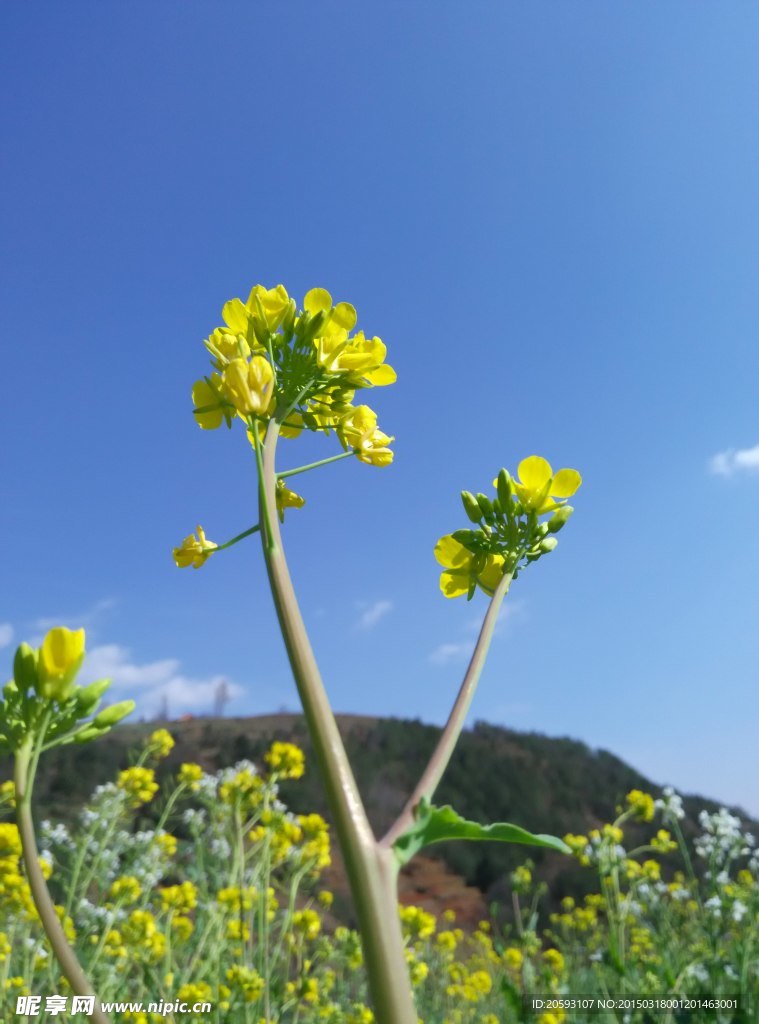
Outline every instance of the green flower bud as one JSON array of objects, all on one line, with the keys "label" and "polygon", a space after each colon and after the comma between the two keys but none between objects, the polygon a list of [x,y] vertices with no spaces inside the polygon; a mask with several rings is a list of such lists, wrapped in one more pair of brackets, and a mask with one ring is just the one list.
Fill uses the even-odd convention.
[{"label": "green flower bud", "polygon": [[14,659],[14,678],[20,691],[26,693],[29,689],[36,688],[38,679],[38,667],[39,651],[30,647],[27,643],[21,643],[17,649]]},{"label": "green flower bud", "polygon": [[77,713],[78,717],[83,717],[93,712],[103,695],[109,688],[111,684],[111,679],[101,679],[81,689],[76,693]]},{"label": "green flower bud", "polygon": [[547,523],[548,532],[553,533],[557,533],[566,523],[574,511],[573,507],[566,505],[556,510]]},{"label": "green flower bud", "polygon": [[73,741],[80,744],[88,742],[103,735],[109,731],[109,727],[99,729],[93,726],[89,726],[75,735]]},{"label": "green flower bud", "polygon": [[453,531],[451,535],[456,541],[471,551],[479,550],[482,546],[484,538],[480,530],[462,530]]},{"label": "green flower bud", "polygon": [[110,706],[101,711],[95,718],[92,724],[95,728],[100,729],[113,726],[133,712],[136,706],[134,700],[126,700]]},{"label": "green flower bud", "polygon": [[544,537],[548,532],[548,522],[543,522],[538,525],[535,531],[535,536],[540,538]]},{"label": "green flower bud", "polygon": [[477,500],[471,492],[465,491],[461,491],[461,497],[465,512],[469,518],[474,523],[479,523],[482,518],[482,512],[478,504]]},{"label": "green flower bud", "polygon": [[483,516],[489,520],[493,518],[493,506],[491,501],[484,493],[478,493],[476,497],[477,504],[478,504]]},{"label": "green flower bud", "polygon": [[19,694],[19,689],[14,679],[7,682],[3,688],[3,692],[4,700],[9,703],[12,703]]},{"label": "green flower bud", "polygon": [[543,539],[538,546],[539,553],[547,553],[555,549],[558,544],[558,538],[551,536]]}]

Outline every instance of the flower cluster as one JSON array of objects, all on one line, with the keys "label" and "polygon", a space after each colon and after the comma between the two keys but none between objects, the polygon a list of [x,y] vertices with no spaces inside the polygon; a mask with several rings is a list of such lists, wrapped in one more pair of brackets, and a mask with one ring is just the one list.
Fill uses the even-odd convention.
[{"label": "flower cluster", "polygon": [[[572,469],[562,469],[555,473],[549,463],[540,456],[530,456],[519,463],[517,479],[502,469],[493,483],[497,493],[492,498],[483,493],[462,492],[461,497],[465,512],[477,529],[462,529],[441,537],[435,548],[435,557],[443,568],[439,584],[443,593],[448,599],[464,595],[471,600],[477,587],[491,597],[505,574],[516,579],[521,567],[556,548],[558,541],[556,535],[566,523],[573,510],[565,501],[578,490],[582,481],[579,473]],[[550,513],[550,519],[541,521],[540,517]]]}]

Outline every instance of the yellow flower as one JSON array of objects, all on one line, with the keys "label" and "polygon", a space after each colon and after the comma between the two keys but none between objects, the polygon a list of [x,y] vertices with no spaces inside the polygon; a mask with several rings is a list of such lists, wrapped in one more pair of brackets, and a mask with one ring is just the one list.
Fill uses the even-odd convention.
[{"label": "yellow flower", "polygon": [[261,285],[255,285],[252,289],[247,300],[246,307],[256,319],[260,319],[259,312],[259,304],[263,312],[266,325],[270,331],[275,331],[282,323],[290,303],[290,299],[284,286],[280,284],[273,288],[267,289]]},{"label": "yellow flower", "polygon": [[302,750],[292,743],[275,741],[263,757],[272,773],[276,773],[279,778],[286,779],[298,779],[304,774],[305,756]]},{"label": "yellow flower", "polygon": [[369,465],[386,466],[392,462],[394,453],[388,446],[395,438],[387,435],[377,428],[377,415],[369,406],[363,405],[353,408],[351,412],[342,417],[337,426],[338,437],[345,449],[353,448],[359,460]]},{"label": "yellow flower", "polygon": [[126,905],[134,903],[138,900],[142,893],[142,889],[138,879],[133,876],[122,876],[114,880],[109,891],[109,898],[120,901],[122,905]]},{"label": "yellow flower", "polygon": [[155,780],[155,774],[153,769],[147,769],[143,767],[135,766],[120,772],[116,782],[117,787],[127,794],[130,806],[135,807],[152,800],[159,788]]},{"label": "yellow flower", "polygon": [[0,805],[6,804],[14,808],[16,804],[16,797],[15,784],[13,780],[8,780],[0,784]]},{"label": "yellow flower", "polygon": [[193,763],[185,763],[181,765],[178,774],[178,781],[182,784],[187,786],[192,792],[196,792],[199,788],[199,783],[203,776],[203,770],[200,765]]},{"label": "yellow flower", "polygon": [[261,356],[253,356],[249,362],[244,359],[233,359],[225,368],[222,377],[222,387],[226,397],[243,417],[253,414],[260,416],[268,416],[273,410],[276,401],[273,370],[268,360]]},{"label": "yellow flower", "polygon": [[192,398],[194,406],[194,414],[197,422],[202,429],[214,429],[219,428],[223,420],[228,419],[231,411],[221,392],[222,378],[217,372],[210,376],[210,382],[204,379],[197,381],[192,387]]},{"label": "yellow flower", "polygon": [[196,530],[197,536],[191,535],[184,539],[181,546],[173,549],[173,556],[178,568],[187,567],[191,565],[195,568],[201,567],[218,545],[206,539],[203,528],[199,525]]},{"label": "yellow flower", "polygon": [[634,789],[628,793],[626,799],[629,806],[635,812],[635,816],[639,819],[647,822],[653,820],[655,808],[654,801],[650,794]]},{"label": "yellow flower", "polygon": [[179,884],[159,889],[163,911],[173,910],[184,914],[197,907],[197,888],[192,882],[186,881]]},{"label": "yellow flower", "polygon": [[83,628],[73,632],[65,627],[55,627],[46,634],[40,649],[38,669],[38,692],[44,699],[65,700],[71,692],[74,679],[84,659],[85,653],[85,632]]},{"label": "yellow flower", "polygon": [[284,480],[277,480],[275,495],[276,505],[280,520],[284,521],[285,508],[302,508],[305,504],[305,499],[290,489],[285,485]]},{"label": "yellow flower", "polygon": [[316,287],[310,290],[303,299],[303,310],[314,317],[319,313],[324,313],[325,321],[322,330],[324,334],[347,334],[355,326],[357,319],[356,309],[348,302],[340,302],[333,306],[331,294],[325,289]]},{"label": "yellow flower", "polygon": [[514,481],[515,491],[525,511],[541,514],[552,511],[564,503],[553,498],[566,499],[576,492],[583,481],[580,475],[575,469],[562,469],[554,474],[550,462],[539,456],[530,456],[520,462],[518,469],[519,479]]},{"label": "yellow flower", "polygon": [[165,729],[161,728],[153,732],[147,739],[145,745],[153,756],[160,759],[167,757],[175,745],[175,742],[171,734]]},{"label": "yellow flower", "polygon": [[440,578],[440,587],[444,595],[449,598],[454,598],[468,593],[473,582],[489,595],[492,595],[503,575],[504,557],[498,554],[476,555],[467,549],[449,534],[439,539],[434,551],[436,559],[445,569]]},{"label": "yellow flower", "polygon": [[412,939],[426,939],[433,935],[436,929],[436,919],[433,915],[416,906],[408,905],[399,907],[402,929],[405,936]]}]

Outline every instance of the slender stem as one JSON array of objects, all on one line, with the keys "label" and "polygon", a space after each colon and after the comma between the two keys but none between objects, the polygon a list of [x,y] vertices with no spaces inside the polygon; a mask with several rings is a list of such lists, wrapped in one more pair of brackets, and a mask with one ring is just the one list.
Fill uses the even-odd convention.
[{"label": "slender stem", "polygon": [[257,524],[252,527],[235,536],[235,537],[224,543],[216,546],[213,550],[218,551],[223,550],[230,547],[241,540],[259,531],[260,529],[260,524]]},{"label": "slender stem", "polygon": [[392,849],[393,843],[413,822],[415,808],[422,798],[431,799],[449,762],[459,738],[486,658],[501,605],[511,583],[512,573],[505,573],[497,587],[485,615],[479,635],[455,702],[437,745],[420,779],[398,818],[382,839],[380,845],[384,848]]},{"label": "slender stem", "polygon": [[280,626],[328,799],[337,835],[343,855],[359,922],[365,961],[377,1024],[416,1024],[417,1017],[404,954],[403,940],[397,906],[397,864],[392,851],[381,849],[372,832],[331,707],[327,697],[299,608],[283,550],[279,524],[275,516],[267,516],[267,508],[274,508],[276,483],[275,454],[280,424],[271,420],[263,448],[260,494],[260,520],[266,522],[268,536],[262,538],[269,580]]},{"label": "slender stem", "polygon": [[[17,801],[17,822],[22,845],[23,858],[30,890],[42,925],[63,973],[75,994],[83,996],[95,996],[95,1005],[91,1016],[95,1024],[110,1024],[110,1018],[103,1012],[93,987],[84,973],[66,937],[40,867],[31,807],[31,801],[34,773],[41,743],[35,746],[31,736],[17,752],[15,760],[15,781]],[[44,739],[44,728],[41,735]]]},{"label": "slender stem", "polygon": [[345,452],[292,469],[276,473],[277,479],[282,479],[302,473],[308,470],[316,468],[354,455],[355,453],[353,449],[349,451]]}]

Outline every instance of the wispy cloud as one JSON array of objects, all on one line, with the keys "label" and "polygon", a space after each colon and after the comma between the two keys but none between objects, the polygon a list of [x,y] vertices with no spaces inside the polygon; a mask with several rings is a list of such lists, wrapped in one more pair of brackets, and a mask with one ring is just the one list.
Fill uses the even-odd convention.
[{"label": "wispy cloud", "polygon": [[228,697],[233,698],[243,693],[242,688],[219,675],[206,678],[194,678],[183,673],[179,659],[169,658],[143,663],[133,661],[130,649],[118,644],[104,644],[89,650],[78,681],[83,684],[105,677],[112,679],[114,693],[118,692],[119,699],[129,697],[137,702],[138,712],[153,714],[166,702],[172,717],[187,711],[211,711],[218,686],[222,681],[226,681]]},{"label": "wispy cloud", "polygon": [[754,472],[759,471],[759,444],[751,448],[741,449],[728,449],[713,456],[709,461],[709,469],[713,474],[726,477],[731,476],[738,472]]},{"label": "wispy cloud", "polygon": [[393,602],[389,600],[379,600],[367,606],[363,603],[359,603],[358,607],[363,609],[357,623],[357,628],[367,630],[372,628],[393,609]]},{"label": "wispy cloud", "polygon": [[[445,665],[452,661],[459,661],[467,659],[471,656],[477,636],[482,626],[482,618],[471,618],[463,625],[462,632],[468,635],[468,639],[459,642],[453,641],[444,642],[434,649],[428,657],[429,662],[439,665]],[[494,636],[498,636],[503,631],[505,624],[524,612],[524,603],[513,599],[510,603],[502,606],[494,630]]]},{"label": "wispy cloud", "polygon": [[454,642],[443,643],[433,650],[429,656],[429,660],[435,664],[444,665],[451,661],[458,661],[470,656],[473,648],[473,643],[470,641],[458,643]]},{"label": "wispy cloud", "polygon": [[34,634],[28,640],[33,645],[39,645],[47,631],[56,626],[65,626],[71,629],[85,628],[87,635],[87,639],[91,642],[96,634],[99,623],[105,613],[114,608],[118,602],[113,598],[104,598],[97,601],[88,609],[72,614],[65,614],[41,617],[35,620],[31,625]]},{"label": "wispy cloud", "polygon": [[13,626],[9,623],[0,623],[0,648],[4,648],[12,643],[14,635],[14,631]]}]

